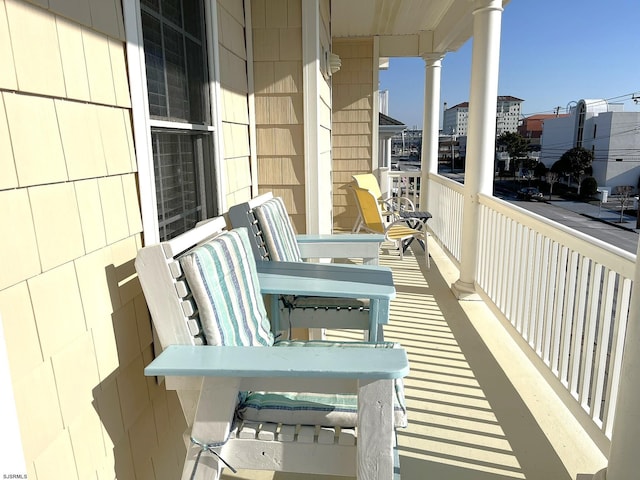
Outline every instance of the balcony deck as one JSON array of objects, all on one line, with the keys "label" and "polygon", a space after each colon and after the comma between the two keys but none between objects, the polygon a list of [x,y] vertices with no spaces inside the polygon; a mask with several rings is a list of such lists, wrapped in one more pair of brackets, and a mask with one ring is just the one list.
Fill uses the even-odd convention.
[{"label": "balcony deck", "polygon": [[[448,286],[457,279],[457,269],[434,241],[430,239],[431,269],[425,270],[423,253],[419,247],[401,261],[396,250],[384,245],[380,263],[392,268],[398,294],[392,305],[390,325],[385,328],[385,339],[399,342],[408,350],[412,372],[405,382],[410,427],[398,431],[402,480],[426,479],[473,480],[523,479],[530,480],[587,480],[607,463],[605,457],[586,433],[584,428],[527,357],[526,352],[509,333],[509,325],[503,325],[481,301],[457,301]],[[237,479],[273,480],[344,478],[280,473],[241,471],[237,475],[227,474],[222,478]],[[349,332],[334,331],[329,333],[334,339],[359,338]]]}]

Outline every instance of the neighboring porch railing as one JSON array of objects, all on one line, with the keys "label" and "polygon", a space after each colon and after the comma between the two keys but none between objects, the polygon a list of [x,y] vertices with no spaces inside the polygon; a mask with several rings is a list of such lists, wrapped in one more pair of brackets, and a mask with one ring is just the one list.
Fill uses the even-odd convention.
[{"label": "neighboring porch railing", "polygon": [[428,222],[429,229],[441,245],[450,255],[455,264],[459,264],[460,258],[463,203],[463,185],[457,182],[441,176],[431,176],[427,192],[427,204],[421,202],[420,178],[421,173],[417,171],[390,171],[388,175],[390,183],[390,190],[394,195],[409,197],[419,209],[428,209],[433,217]]},{"label": "neighboring porch railing", "polygon": [[[488,303],[508,321],[606,436],[611,437],[628,316],[636,256],[606,243],[490,196],[480,195],[479,253],[476,274],[477,289]],[[438,175],[430,175],[428,187],[428,207],[434,217],[429,221],[430,230],[439,243],[459,262],[463,211],[463,185]],[[406,172],[392,172],[396,176],[410,178]],[[420,173],[410,172],[417,177]]]}]

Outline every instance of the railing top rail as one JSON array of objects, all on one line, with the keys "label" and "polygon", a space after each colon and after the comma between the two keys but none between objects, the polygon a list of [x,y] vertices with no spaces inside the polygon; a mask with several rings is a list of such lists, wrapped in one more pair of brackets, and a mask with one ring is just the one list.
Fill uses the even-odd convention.
[{"label": "railing top rail", "polygon": [[458,193],[463,194],[464,192],[464,185],[456,181],[441,175],[437,174],[429,174],[429,180],[447,187],[450,188]]},{"label": "railing top rail", "polygon": [[421,176],[421,172],[413,170],[407,171],[398,170],[388,171],[388,177],[391,178],[408,177],[412,178],[416,178]]},{"label": "railing top rail", "polygon": [[[447,186],[452,188],[460,193],[462,193],[464,189],[464,185],[456,181],[438,174],[434,174],[428,173],[428,179]],[[408,171],[398,170],[390,170],[387,176],[395,178],[400,177],[421,177],[421,171],[412,170]]]},{"label": "railing top rail", "polygon": [[499,213],[503,214],[563,245],[571,246],[577,252],[584,255],[609,268],[618,272],[627,278],[633,278],[636,259],[636,255],[583,233],[565,226],[522,208],[492,196],[480,194],[479,199],[480,204],[491,208]]}]

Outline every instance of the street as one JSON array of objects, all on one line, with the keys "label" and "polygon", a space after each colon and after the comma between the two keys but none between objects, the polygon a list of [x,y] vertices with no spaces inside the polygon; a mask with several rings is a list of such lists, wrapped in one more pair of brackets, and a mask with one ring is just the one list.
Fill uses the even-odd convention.
[{"label": "street", "polygon": [[625,216],[624,228],[617,226],[619,221],[620,213],[605,209],[601,210],[596,206],[581,202],[554,200],[549,203],[543,202],[524,201],[507,199],[512,203],[548,219],[554,221],[635,254],[639,236],[637,232],[632,230],[635,225],[635,217]]}]

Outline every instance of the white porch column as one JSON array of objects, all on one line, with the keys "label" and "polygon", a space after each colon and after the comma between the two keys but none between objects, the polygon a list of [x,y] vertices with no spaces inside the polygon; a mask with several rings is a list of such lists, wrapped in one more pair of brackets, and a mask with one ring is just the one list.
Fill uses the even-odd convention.
[{"label": "white porch column", "polygon": [[332,191],[330,146],[328,142],[330,135],[330,126],[323,122],[320,100],[324,80],[320,71],[320,23],[319,0],[310,0],[302,2],[302,58],[303,94],[304,143],[306,234],[324,234],[331,233],[333,224],[332,209],[325,206],[332,205]]},{"label": "white porch column", "polygon": [[425,80],[423,126],[421,161],[421,183],[420,210],[428,210],[428,197],[427,193],[428,178],[429,174],[436,174],[438,169],[439,124],[441,76],[441,63],[444,55],[435,53],[437,54],[427,54],[422,56],[425,62]]},{"label": "white porch column", "polygon": [[[607,468],[597,473],[594,479],[619,480],[637,480],[640,463],[638,456],[638,439],[640,439],[640,411],[638,407],[640,400],[640,325],[638,321],[640,317],[640,263],[636,262],[633,289],[624,348],[624,353],[620,377],[619,389]],[[640,242],[637,251],[637,258],[640,258]]]},{"label": "white porch column", "polygon": [[473,24],[473,42],[468,127],[462,234],[462,244],[460,266],[460,277],[451,288],[459,299],[469,298],[475,295],[475,288],[474,284],[476,271],[479,216],[478,194],[492,194],[495,147],[496,117],[502,7],[502,0],[474,0],[475,6]]}]

